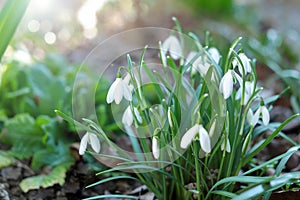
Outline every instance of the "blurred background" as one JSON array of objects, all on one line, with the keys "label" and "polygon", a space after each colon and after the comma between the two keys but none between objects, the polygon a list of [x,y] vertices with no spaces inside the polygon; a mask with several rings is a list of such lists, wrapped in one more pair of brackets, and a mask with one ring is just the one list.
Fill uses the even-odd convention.
[{"label": "blurred background", "polygon": [[[154,0],[65,0],[45,0],[41,1],[37,0],[32,0],[23,19],[18,30],[17,35],[14,40],[14,44],[18,45],[18,49],[23,49],[23,59],[26,59],[24,52],[30,52],[30,55],[39,59],[44,57],[46,52],[54,51],[65,55],[73,62],[81,62],[88,52],[97,44],[112,35],[120,32],[126,30],[139,27],[157,27],[172,28],[174,25],[171,19],[172,15],[178,18],[186,32],[191,31],[201,35],[208,30],[214,35],[218,35],[223,39],[230,41],[240,35],[244,36],[258,38],[265,34],[274,38],[278,32],[286,42],[292,44],[293,48],[299,48],[299,35],[300,23],[299,19],[300,1],[294,0],[248,0],[216,0],[212,1],[200,0],[196,1],[190,0],[166,0],[162,1]],[[125,41],[119,41],[121,45],[127,45]],[[0,6],[4,1],[0,0]]]}]

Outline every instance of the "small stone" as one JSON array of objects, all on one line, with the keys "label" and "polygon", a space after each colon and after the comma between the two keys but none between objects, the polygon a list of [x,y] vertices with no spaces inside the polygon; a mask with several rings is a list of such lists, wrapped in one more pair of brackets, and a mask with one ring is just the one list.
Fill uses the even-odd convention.
[{"label": "small stone", "polygon": [[5,188],[5,185],[1,183],[0,186],[0,200],[10,200],[9,195]]},{"label": "small stone", "polygon": [[12,167],[8,167],[1,170],[3,171],[1,173],[3,177],[9,180],[14,180],[14,181],[18,180],[21,176],[21,170],[20,168]]},{"label": "small stone", "polygon": [[289,158],[289,159],[287,163],[286,164],[287,169],[290,170],[291,170],[297,167],[299,163],[299,159],[298,155],[294,154]]}]

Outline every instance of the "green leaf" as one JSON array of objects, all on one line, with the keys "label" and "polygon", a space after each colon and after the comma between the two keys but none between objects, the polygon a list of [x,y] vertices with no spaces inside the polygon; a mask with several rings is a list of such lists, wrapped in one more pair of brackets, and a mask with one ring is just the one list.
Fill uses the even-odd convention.
[{"label": "green leaf", "polygon": [[7,120],[4,125],[4,129],[0,135],[0,139],[4,142],[9,144],[13,146],[11,152],[15,157],[20,158],[28,158],[32,156],[37,151],[44,148],[43,143],[44,132],[36,125],[35,119],[28,114],[19,114],[12,118]]},{"label": "green leaf", "polygon": [[5,153],[1,151],[0,152],[0,169],[7,167],[13,164],[14,162],[13,158],[12,158]]},{"label": "green leaf", "polygon": [[1,60],[3,55],[9,43],[15,32],[18,25],[21,20],[29,2],[29,0],[21,0],[23,1],[17,0],[7,0],[0,14],[0,35],[1,39],[0,48],[0,62]]},{"label": "green leaf", "polygon": [[281,123],[281,125],[265,140],[258,146],[254,149],[252,147],[251,151],[250,149],[246,156],[243,160],[243,165],[247,163],[259,152],[273,140],[286,125],[294,119],[300,116],[300,114],[296,114],[292,116],[288,118],[288,119]]},{"label": "green leaf", "polygon": [[62,185],[64,184],[67,170],[69,167],[69,165],[64,164],[62,165],[57,166],[47,175],[40,175],[27,178],[22,180],[20,184],[20,187],[22,191],[26,193],[27,192],[30,190],[38,189],[41,188],[45,188],[50,187],[56,184]]},{"label": "green leaf", "polygon": [[120,199],[140,199],[140,198],[136,196],[124,195],[114,194],[111,194],[107,195],[101,195],[93,197],[83,199],[85,200],[89,200],[102,199],[110,198],[117,199],[115,198]]},{"label": "green leaf", "polygon": [[101,184],[114,180],[125,179],[131,179],[136,181],[140,181],[138,179],[130,176],[113,176],[115,177],[111,177],[104,179],[103,179],[97,182],[87,186],[85,187],[88,188]]}]

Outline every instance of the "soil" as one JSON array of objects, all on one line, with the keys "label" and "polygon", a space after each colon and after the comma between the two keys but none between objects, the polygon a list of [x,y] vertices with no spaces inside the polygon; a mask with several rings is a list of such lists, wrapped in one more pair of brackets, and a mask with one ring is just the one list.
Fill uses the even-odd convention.
[{"label": "soil", "polygon": [[121,193],[125,193],[131,191],[140,184],[130,181],[116,181],[103,184],[86,189],[85,187],[90,184],[94,183],[100,180],[102,178],[95,175],[96,172],[91,169],[89,164],[81,158],[70,168],[68,172],[65,180],[65,184],[61,186],[57,184],[51,187],[47,188],[41,188],[37,190],[31,190],[26,193],[22,192],[21,188],[19,186],[20,181],[25,178],[30,176],[37,175],[30,169],[25,161],[17,161],[15,165],[1,169],[0,172],[0,200],[69,200],[67,199],[77,200],[99,195],[100,194]]}]

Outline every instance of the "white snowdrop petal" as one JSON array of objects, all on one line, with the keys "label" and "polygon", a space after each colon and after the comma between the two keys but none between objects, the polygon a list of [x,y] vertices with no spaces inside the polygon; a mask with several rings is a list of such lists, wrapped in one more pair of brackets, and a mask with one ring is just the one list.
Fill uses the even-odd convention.
[{"label": "white snowdrop petal", "polygon": [[162,51],[165,56],[168,51],[170,46],[170,41],[171,43],[170,38],[170,37],[174,37],[172,36],[170,36],[165,40],[164,41],[162,44]]},{"label": "white snowdrop petal", "polygon": [[93,150],[97,153],[101,152],[100,151],[100,143],[98,138],[95,134],[91,133],[89,135],[89,141]]},{"label": "white snowdrop petal", "polygon": [[223,79],[222,88],[222,92],[224,96],[224,99],[226,99],[230,97],[232,93],[233,89],[233,83],[232,70],[229,70],[224,76],[222,79]]},{"label": "white snowdrop petal", "polygon": [[184,149],[186,149],[190,144],[194,138],[197,133],[198,133],[199,129],[199,125],[197,124],[195,125],[188,130],[183,136],[181,140],[180,147]]},{"label": "white snowdrop petal", "polygon": [[211,152],[211,147],[210,138],[207,131],[205,129],[202,125],[200,125],[199,130],[199,138],[201,147],[204,152],[209,153]]},{"label": "white snowdrop petal", "polygon": [[237,92],[235,96],[235,98],[236,100],[241,99],[242,95],[242,88],[240,87]]},{"label": "white snowdrop petal", "polygon": [[134,108],[134,113],[136,118],[139,123],[142,123],[142,118],[137,108],[135,106]]},{"label": "white snowdrop petal", "polygon": [[123,80],[122,84],[123,90],[123,94],[126,100],[127,99],[128,101],[132,101],[132,95],[131,90],[129,86],[130,85],[127,85]]},{"label": "white snowdrop petal", "polygon": [[[206,63],[202,64],[198,64],[197,67],[198,65],[197,69],[200,70],[200,75],[201,73],[202,77],[205,77],[207,73],[207,72],[211,65],[209,63]],[[214,80],[214,79],[212,76],[212,80]],[[213,73],[212,75],[214,75]]]},{"label": "white snowdrop petal", "polygon": [[229,139],[227,139],[226,150],[229,154],[231,151],[231,147]]},{"label": "white snowdrop petal", "polygon": [[121,78],[116,78],[116,79],[111,86],[108,91],[107,97],[106,99],[107,103],[112,103],[114,99],[114,96],[116,87],[121,80]]},{"label": "white snowdrop petal", "polygon": [[158,141],[156,137],[153,137],[152,144],[152,152],[155,159],[158,159],[159,157],[159,146]]},{"label": "white snowdrop petal", "polygon": [[246,118],[248,123],[251,125],[252,125],[253,113],[252,109],[250,108],[247,113],[247,114]]},{"label": "white snowdrop petal", "polygon": [[262,120],[264,125],[267,126],[269,124],[270,118],[269,112],[267,108],[264,106],[261,107]]},{"label": "white snowdrop petal", "polygon": [[162,46],[162,50],[164,54],[166,54],[168,50],[169,52],[171,57],[176,60],[182,57],[182,51],[181,46],[179,41],[176,37],[171,35],[163,42]]},{"label": "white snowdrop petal", "polygon": [[213,47],[209,49],[208,52],[211,56],[214,61],[218,64],[220,59],[220,54],[218,50],[214,47]]},{"label": "white snowdrop petal", "polygon": [[82,155],[84,155],[84,153],[87,147],[88,139],[88,134],[90,133],[86,133],[81,139],[79,150],[79,154]]},{"label": "white snowdrop petal", "polygon": [[260,115],[260,109],[259,107],[253,116],[250,124],[253,126],[255,126],[258,122]]},{"label": "white snowdrop petal", "polygon": [[238,82],[241,87],[243,86],[243,80],[241,76],[235,72],[233,71],[234,76],[235,78]]},{"label": "white snowdrop petal", "polygon": [[128,106],[124,112],[124,113],[122,117],[122,122],[124,125],[131,126],[133,122],[133,117],[132,112],[130,106]]},{"label": "white snowdrop petal", "polygon": [[240,53],[239,56],[242,62],[245,72],[246,73],[250,73],[252,71],[251,67],[250,60],[244,53]]},{"label": "white snowdrop petal", "polygon": [[216,124],[216,120],[215,118],[210,128],[209,132],[209,136],[212,137],[214,135]]},{"label": "white snowdrop petal", "polygon": [[185,65],[190,64],[194,64],[194,62],[192,63],[191,63],[193,59],[195,62],[197,53],[198,52],[192,51],[187,55],[187,56],[185,60]]},{"label": "white snowdrop petal", "polygon": [[114,94],[114,99],[116,104],[119,104],[121,101],[122,100],[124,91],[123,90],[122,80],[120,80],[116,86]]},{"label": "white snowdrop petal", "polygon": [[173,59],[178,60],[181,56],[182,58],[182,51],[180,43],[178,39],[174,36],[169,36],[171,37],[170,41],[171,40],[169,49],[170,55]]},{"label": "white snowdrop petal", "polygon": [[131,78],[131,77],[129,73],[128,72],[126,76],[125,76],[123,80],[125,84],[126,83],[128,86]]},{"label": "white snowdrop petal", "polygon": [[171,128],[173,127],[173,123],[172,120],[170,107],[168,107],[167,116],[169,124]]}]

